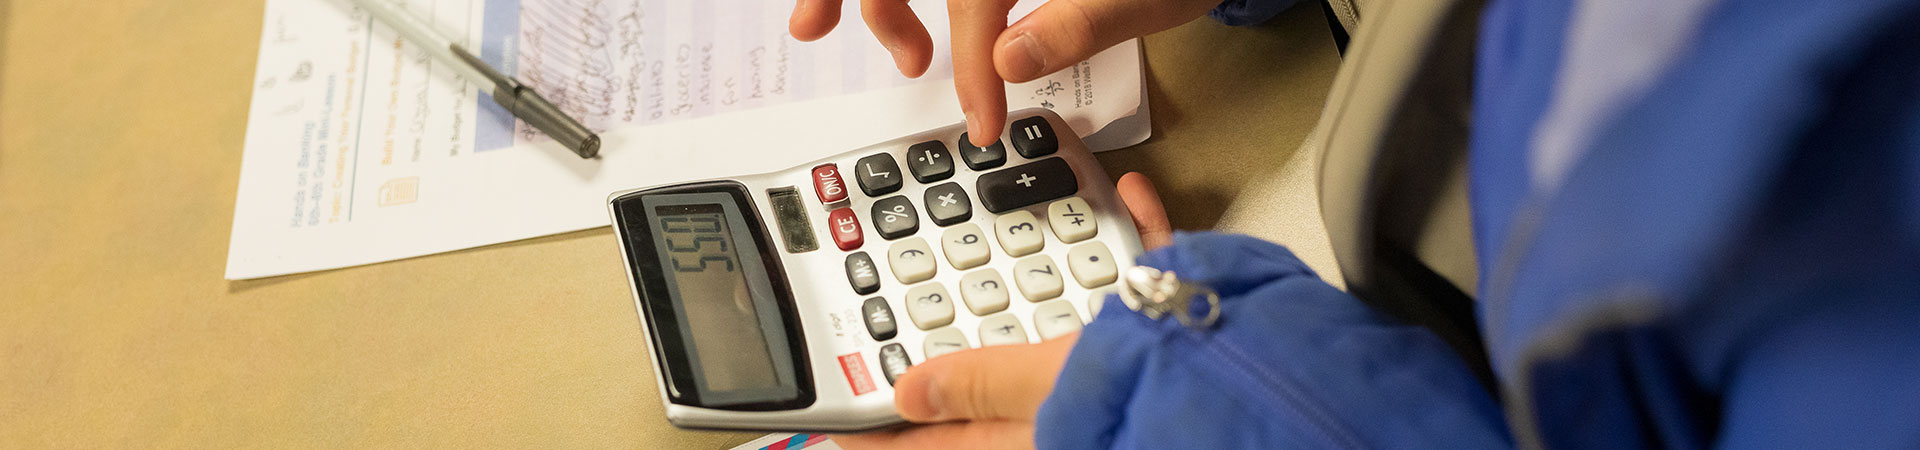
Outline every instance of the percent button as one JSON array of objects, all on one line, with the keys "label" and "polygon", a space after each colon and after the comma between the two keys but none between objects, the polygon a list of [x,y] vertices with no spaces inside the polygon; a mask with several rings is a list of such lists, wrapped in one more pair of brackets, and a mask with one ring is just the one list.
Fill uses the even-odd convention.
[{"label": "percent button", "polygon": [[908,198],[904,196],[893,196],[876,201],[872,206],[870,217],[874,227],[883,238],[890,240],[912,235],[917,232],[919,227],[918,214]]}]

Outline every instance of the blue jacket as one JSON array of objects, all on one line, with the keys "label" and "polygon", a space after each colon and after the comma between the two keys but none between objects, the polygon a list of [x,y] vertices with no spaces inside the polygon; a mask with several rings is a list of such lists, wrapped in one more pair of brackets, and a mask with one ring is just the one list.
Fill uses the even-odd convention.
[{"label": "blue jacket", "polygon": [[[1418,328],[1393,323],[1323,282],[1282,248],[1243,237],[1191,233],[1139,260],[1217,289],[1223,298],[1221,322],[1204,333],[1146,319],[1112,300],[1085,330],[1037,420],[1039,448],[1619,448],[1920,448],[1920,2],[1896,0],[1797,2],[1778,0],[1707,0],[1667,57],[1608,106],[1584,116],[1564,169],[1545,172],[1542,143],[1573,83],[1591,83],[1560,70],[1593,47],[1567,46],[1583,5],[1572,1],[1493,0],[1482,15],[1470,160],[1475,244],[1480,260],[1479,317],[1502,397],[1494,401],[1438,339]],[[1272,13],[1271,2],[1235,0],[1215,13]]]}]

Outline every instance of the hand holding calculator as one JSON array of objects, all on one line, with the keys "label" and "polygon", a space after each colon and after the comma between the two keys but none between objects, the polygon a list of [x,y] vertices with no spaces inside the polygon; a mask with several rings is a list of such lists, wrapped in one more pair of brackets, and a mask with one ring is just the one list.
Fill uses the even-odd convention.
[{"label": "hand holding calculator", "polygon": [[683,183],[618,192],[609,196],[609,208],[623,251],[669,422],[687,428],[835,431],[860,431],[901,423],[894,409],[892,383],[914,364],[943,354],[982,346],[1031,343],[1075,332],[1095,315],[1120,274],[1142,250],[1134,225],[1106,175],[1069,127],[1049,110],[1017,110],[1002,140],[984,148],[969,144],[964,123],[923,132],[772,173]]}]

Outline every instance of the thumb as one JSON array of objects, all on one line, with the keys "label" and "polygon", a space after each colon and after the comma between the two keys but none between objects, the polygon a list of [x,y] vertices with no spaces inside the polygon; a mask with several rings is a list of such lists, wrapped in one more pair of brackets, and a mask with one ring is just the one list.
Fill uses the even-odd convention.
[{"label": "thumb", "polygon": [[1075,333],[1036,344],[986,347],[942,356],[913,367],[900,380],[896,387],[895,407],[905,419],[917,422],[935,422],[961,420],[1008,419],[1032,420],[1042,403],[1052,390],[1055,380],[1079,334]]},{"label": "thumb", "polygon": [[1187,22],[1204,14],[1220,2],[1213,0],[1139,1],[1135,0],[1056,0],[1045,3],[1000,34],[995,45],[994,60],[999,75],[1008,82],[1025,82],[1058,71],[1088,58],[1100,51],[1126,40],[1167,29]]}]

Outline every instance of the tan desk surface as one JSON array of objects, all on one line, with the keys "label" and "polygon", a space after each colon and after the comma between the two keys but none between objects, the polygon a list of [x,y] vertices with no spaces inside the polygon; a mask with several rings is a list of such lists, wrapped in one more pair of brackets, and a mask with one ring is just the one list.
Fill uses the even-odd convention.
[{"label": "tan desk surface", "polygon": [[[260,1],[234,0],[0,1],[0,198],[0,448],[569,447],[726,448],[753,435],[678,431],[664,423],[612,233],[599,229],[371,266],[242,282],[222,281],[262,14]],[[1312,125],[1338,61],[1317,8],[1297,8],[1267,27],[1237,30],[1203,20],[1148,39],[1146,49],[1156,137],[1137,148],[1101,155],[1111,172],[1144,171],[1157,179],[1178,227],[1201,230],[1222,224],[1294,243],[1317,267],[1328,268],[1317,212],[1297,205],[1311,196],[1313,156],[1294,151]],[[1242,191],[1275,198],[1298,211],[1263,215],[1246,204]]]}]

